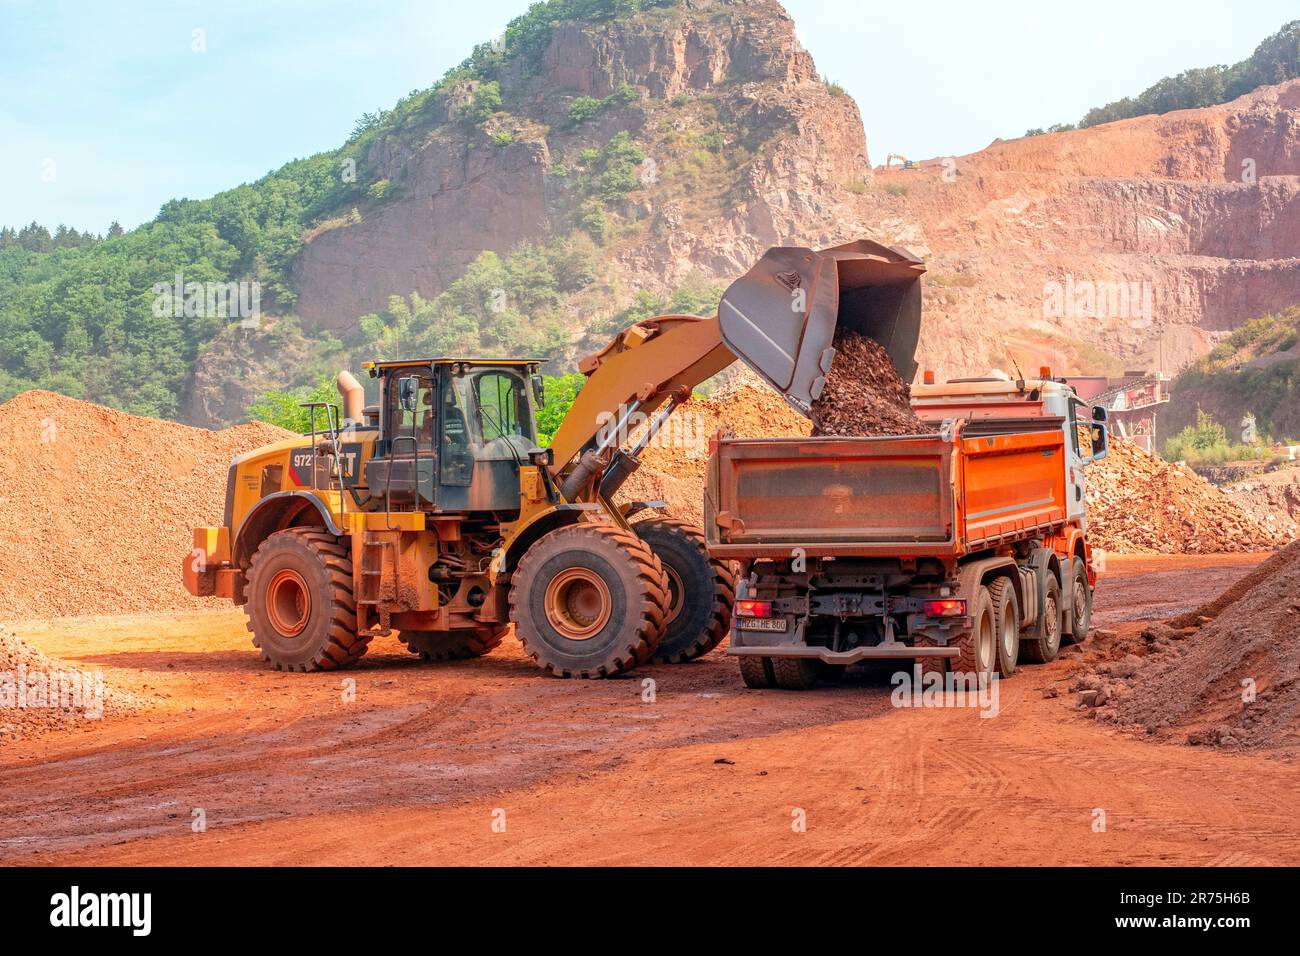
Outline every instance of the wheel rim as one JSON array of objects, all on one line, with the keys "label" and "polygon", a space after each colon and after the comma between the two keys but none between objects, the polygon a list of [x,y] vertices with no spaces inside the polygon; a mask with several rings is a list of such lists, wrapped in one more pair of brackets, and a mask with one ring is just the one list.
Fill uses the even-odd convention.
[{"label": "wheel rim", "polygon": [[[1073,620],[1076,625],[1081,626],[1085,618],[1086,613],[1087,591],[1085,583],[1080,579],[1075,577],[1073,593]],[[1077,626],[1075,632],[1077,633]]]},{"label": "wheel rim", "polygon": [[669,598],[670,602],[665,622],[665,626],[672,623],[680,614],[684,605],[685,588],[681,578],[676,570],[664,563],[664,569],[669,585]]},{"label": "wheel rim", "polygon": [[600,632],[609,621],[612,605],[608,586],[598,574],[586,568],[570,568],[557,575],[548,585],[545,598],[545,604],[548,621],[562,636],[571,640],[586,640]]},{"label": "wheel rim", "polygon": [[1045,602],[1044,609],[1044,631],[1048,647],[1054,649],[1059,645],[1060,621],[1059,607],[1054,596],[1049,596]]},{"label": "wheel rim", "polygon": [[280,635],[289,638],[298,636],[306,626],[311,614],[311,603],[310,592],[304,579],[295,569],[283,569],[274,575],[268,586],[266,605],[270,623]]},{"label": "wheel rim", "polygon": [[980,619],[977,631],[977,641],[976,646],[977,664],[982,672],[991,669],[994,647],[994,626],[991,613],[985,613]]},{"label": "wheel rim", "polygon": [[1001,631],[1001,647],[1004,658],[1008,662],[1012,661],[1015,655],[1018,631],[1015,625],[1014,614],[1009,605],[1000,623]]}]

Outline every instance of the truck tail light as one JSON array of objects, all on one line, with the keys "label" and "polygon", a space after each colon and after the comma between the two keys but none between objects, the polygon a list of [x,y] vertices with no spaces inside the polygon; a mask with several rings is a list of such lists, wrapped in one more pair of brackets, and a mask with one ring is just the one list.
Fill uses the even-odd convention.
[{"label": "truck tail light", "polygon": [[965,600],[949,599],[925,601],[924,610],[925,615],[937,617],[954,616],[964,616],[966,612],[966,604]]},{"label": "truck tail light", "polygon": [[772,616],[772,606],[770,601],[740,600],[735,603],[734,608],[736,614],[740,616],[768,618]]}]

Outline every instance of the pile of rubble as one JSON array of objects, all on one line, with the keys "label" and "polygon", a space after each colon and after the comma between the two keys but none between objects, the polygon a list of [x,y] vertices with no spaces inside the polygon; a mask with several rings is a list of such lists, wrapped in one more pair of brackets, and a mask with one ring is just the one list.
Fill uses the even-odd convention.
[{"label": "pile of rubble", "polygon": [[232,457],[291,434],[272,425],[253,423],[215,432],[132,415],[44,391],[27,391],[0,406],[0,445],[7,450],[0,462],[0,597],[0,621],[206,607],[213,605],[187,595],[181,583],[181,563],[192,547],[192,527],[222,523],[227,472]]},{"label": "pile of rubble", "polygon": [[910,388],[900,378],[884,348],[876,340],[841,330],[834,339],[836,354],[822,392],[812,405],[813,435],[825,436],[917,435],[932,431],[918,420],[910,407]]},{"label": "pile of rubble", "polygon": [[1292,540],[1286,528],[1253,513],[1182,464],[1170,464],[1143,451],[1131,442],[1115,439],[1106,458],[1087,467],[1086,478],[1089,536],[1094,546],[1111,552],[1140,554],[1249,552],[1272,550]]},{"label": "pile of rubble", "polygon": [[26,735],[73,727],[139,709],[145,702],[135,694],[106,689],[102,673],[78,669],[43,654],[24,642],[12,631],[0,630],[0,744]]},{"label": "pile of rubble", "polygon": [[740,437],[807,437],[811,424],[753,374],[746,372],[735,377],[710,398],[694,397],[677,410],[652,444],[641,453],[642,466],[624,485],[617,496],[620,501],[645,500],[664,500],[669,514],[703,526],[702,509],[709,438],[722,427]]},{"label": "pile of rubble", "polygon": [[1075,677],[1070,689],[1077,692],[1077,703],[1098,720],[1137,727],[1147,734],[1199,745],[1264,749],[1279,753],[1300,753],[1300,546],[1299,541],[1278,552],[1215,599],[1178,618],[1150,626],[1137,635],[1123,639],[1108,631],[1095,632],[1092,643],[1084,645],[1086,666]]}]

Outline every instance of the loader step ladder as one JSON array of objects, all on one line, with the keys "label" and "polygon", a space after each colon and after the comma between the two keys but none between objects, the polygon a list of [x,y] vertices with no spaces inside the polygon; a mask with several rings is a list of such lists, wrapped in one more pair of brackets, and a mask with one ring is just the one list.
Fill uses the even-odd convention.
[{"label": "loader step ladder", "polygon": [[[394,587],[392,582],[396,580],[397,570],[396,543],[392,540],[378,540],[366,534],[362,541],[361,562],[360,593],[355,600],[358,607],[372,608],[380,623],[360,632],[372,636],[386,636],[391,634],[390,609],[384,605],[392,604]],[[387,590],[383,586],[385,554],[391,554],[393,574]]]}]

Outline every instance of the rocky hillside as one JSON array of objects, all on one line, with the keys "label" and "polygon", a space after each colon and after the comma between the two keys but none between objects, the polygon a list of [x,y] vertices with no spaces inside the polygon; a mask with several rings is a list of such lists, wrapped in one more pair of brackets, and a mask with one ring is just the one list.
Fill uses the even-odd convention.
[{"label": "rocky hillside", "polygon": [[[434,108],[441,123],[399,146],[378,141],[363,160],[403,187],[401,199],[308,241],[294,272],[304,319],[338,330],[397,290],[436,294],[484,247],[503,252],[520,242],[564,233],[581,204],[584,157],[624,130],[643,152],[636,187],[610,206],[601,255],[613,267],[607,290],[619,305],[637,288],[671,289],[694,270],[723,283],[772,243],[831,243],[864,235],[908,246],[931,262],[921,363],[947,375],[1010,364],[1097,373],[1159,364],[1172,372],[1204,353],[1243,322],[1300,300],[1300,81],[1262,88],[1223,106],[1125,120],[1085,130],[999,142],[976,154],[928,162],[919,170],[871,170],[857,107],[825,86],[783,9],[774,1],[687,0],[678,6],[602,23],[563,23],[552,32],[537,73],[517,69],[500,73],[502,107],[479,129],[454,120],[474,96],[473,84],[447,90]],[[636,92],[578,125],[567,118],[581,97],[607,102],[629,88]],[[566,330],[573,345],[592,323],[590,315],[575,315]]]},{"label": "rocky hillside", "polygon": [[1224,106],[1136,118],[1087,129],[995,143],[979,153],[925,165],[921,170],[882,173],[860,199],[856,210],[881,235],[908,244],[929,259],[931,272],[922,349],[926,362],[946,373],[1006,365],[1009,350],[1026,367],[1045,362],[1058,369],[1094,373],[1157,365],[1174,372],[1248,320],[1300,302],[1300,80],[1256,91]]},{"label": "rocky hillside", "polygon": [[[920,362],[944,375],[1011,365],[1097,374],[1157,364],[1172,372],[1190,363],[1248,320],[1300,303],[1300,80],[1262,88],[1226,104],[992,144],[974,155],[928,160],[918,169],[872,169],[858,107],[841,89],[825,83],[778,0],[542,0],[435,84],[362,121],[340,149],[291,162],[257,181],[207,199],[169,201],[152,224],[72,250],[10,235],[24,247],[0,250],[0,399],[38,386],[132,411],[212,426],[242,421],[256,395],[318,383],[327,370],[373,357],[456,352],[545,355],[560,372],[622,325],[661,309],[710,312],[723,285],[773,244],[823,245],[865,237],[907,247],[929,260]],[[154,287],[181,272],[210,286],[249,279],[262,283],[261,315],[252,321],[157,307]],[[942,110],[938,95],[919,88],[918,109]]]}]

